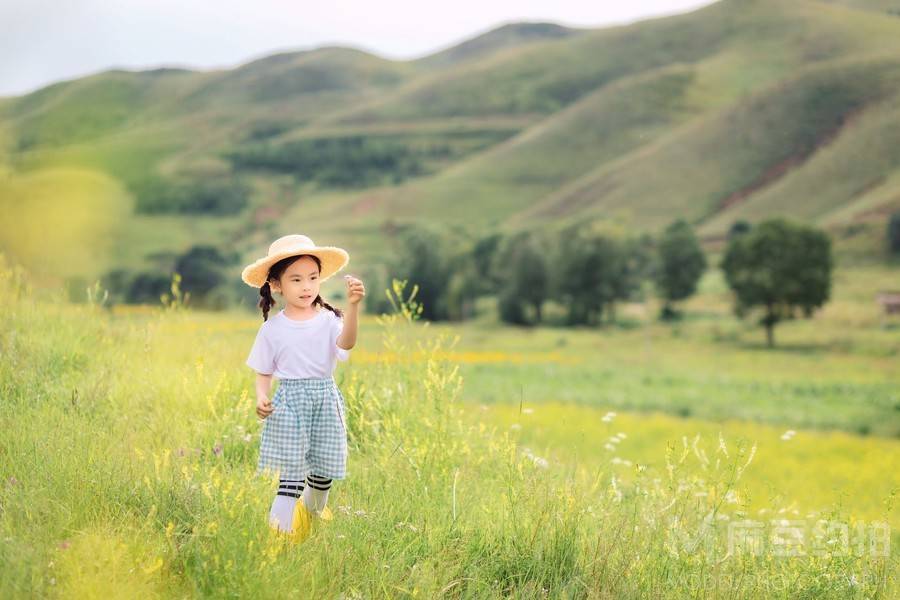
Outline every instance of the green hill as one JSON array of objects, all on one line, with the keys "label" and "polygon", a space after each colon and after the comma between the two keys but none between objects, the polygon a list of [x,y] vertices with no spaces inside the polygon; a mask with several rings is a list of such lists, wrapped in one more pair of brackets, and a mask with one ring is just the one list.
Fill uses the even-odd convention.
[{"label": "green hill", "polygon": [[[475,207],[496,219],[568,218],[619,210],[632,213],[635,224],[654,226],[681,214],[701,222],[721,208],[714,203],[743,195],[773,166],[786,159],[783,150],[810,157],[816,141],[833,130],[851,110],[882,110],[874,98],[876,93],[886,107],[898,89],[894,81],[880,82],[876,62],[900,43],[900,20],[820,5],[761,2],[719,4],[686,16],[597,33],[596,38],[631,39],[628,32],[654,26],[654,44],[674,46],[688,54],[691,48],[681,43],[684,38],[703,40],[698,46],[709,49],[716,39],[715,53],[690,63],[671,54],[671,68],[642,69],[637,76],[622,76],[542,120],[512,140],[425,181],[412,183],[386,196],[384,213],[434,215],[451,218]],[[703,171],[704,178],[725,178],[704,202],[696,173]],[[749,156],[740,134],[756,130],[758,146]],[[792,146],[784,147],[784,123],[794,123]],[[601,180],[606,172],[624,173],[617,181]],[[818,105],[823,96],[834,94],[832,107]],[[696,145],[695,156],[684,153],[684,144]],[[855,66],[841,67],[853,55],[860,56]],[[734,31],[724,42],[719,39],[729,27]],[[680,177],[685,183],[680,189],[671,187]],[[619,197],[604,201],[615,190]],[[867,86],[877,84],[882,88],[870,91]],[[659,182],[659,189],[652,188],[650,180]],[[745,209],[754,203],[745,197]],[[685,165],[695,170],[688,177]]]},{"label": "green hill", "polygon": [[[606,163],[528,211],[529,219],[626,211],[637,222],[661,227],[680,214],[719,234],[736,218],[760,218],[777,211],[814,220],[848,199],[900,165],[900,152],[893,152],[894,138],[862,150],[860,165],[855,163],[839,182],[830,180],[827,187],[840,186],[839,190],[800,188],[787,182],[802,180],[807,169],[824,175],[813,163],[822,162],[822,154],[853,145],[851,140],[858,136],[862,114],[869,118],[874,110],[883,115],[885,102],[890,106],[900,85],[900,62],[893,59],[882,61],[854,61],[838,65],[830,62],[818,68],[803,71],[795,79],[780,82],[712,117],[691,123],[647,148],[643,147],[623,160]],[[718,227],[706,227],[710,216]],[[880,156],[876,169],[868,168]],[[758,204],[764,204],[767,210],[757,210]],[[727,152],[726,161],[719,152]]]},{"label": "green hill", "polygon": [[[886,218],[900,207],[900,58],[900,17],[891,2],[724,0],[690,13],[604,29],[571,29],[547,23],[509,24],[423,58],[395,62],[350,48],[329,47],[267,56],[232,69],[205,71],[169,69],[135,72],[117,70],[49,86],[25,96],[0,100],[0,163],[9,176],[3,214],[27,210],[29,184],[75,168],[81,177],[99,175],[122,186],[128,214],[112,237],[113,252],[83,274],[92,277],[113,266],[140,268],[195,243],[225,243],[245,257],[254,256],[273,234],[294,230],[358,248],[355,258],[361,265],[386,249],[384,220],[437,219],[460,223],[474,232],[494,225],[509,229],[582,219],[619,219],[640,230],[655,231],[676,217],[690,218],[710,244],[719,239],[735,220],[789,215],[828,227],[842,240],[841,249],[876,258]],[[3,238],[0,245],[17,254],[12,240]]]},{"label": "green hill", "polygon": [[427,68],[438,67],[445,67],[483,57],[502,49],[509,48],[517,48],[531,42],[537,42],[549,39],[562,38],[580,33],[582,30],[565,27],[552,23],[531,22],[533,23],[510,23],[452,46],[445,50],[433,53],[416,61],[419,65]]}]

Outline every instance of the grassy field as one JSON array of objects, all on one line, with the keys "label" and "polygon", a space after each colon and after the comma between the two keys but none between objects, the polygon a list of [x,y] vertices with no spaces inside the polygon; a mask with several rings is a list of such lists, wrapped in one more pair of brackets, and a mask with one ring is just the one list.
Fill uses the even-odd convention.
[{"label": "grassy field", "polygon": [[[619,324],[600,330],[557,326],[512,330],[493,323],[489,304],[484,305],[481,320],[465,327],[464,350],[489,350],[481,361],[477,352],[470,359],[463,350],[458,356],[469,385],[464,397],[479,402],[538,402],[558,400],[611,409],[659,410],[675,415],[716,419],[739,418],[795,427],[833,428],[900,438],[900,375],[896,367],[900,346],[898,319],[884,317],[875,297],[878,290],[896,276],[896,268],[856,266],[837,271],[831,301],[811,319],[782,323],[776,330],[776,349],[766,349],[763,330],[751,320],[741,321],[731,315],[731,298],[719,271],[711,270],[701,282],[700,293],[684,305],[685,319],[672,326],[655,321],[659,308],[656,302],[621,306]],[[547,321],[561,320],[560,307],[547,308]]]},{"label": "grassy field", "polygon": [[[575,333],[423,325],[399,315],[363,319],[359,346],[335,374],[348,403],[351,449],[348,480],[337,482],[329,499],[336,520],[297,548],[282,544],[264,524],[276,481],[253,477],[260,430],[252,411],[252,373],[242,364],[260,320],[245,314],[195,312],[178,307],[109,310],[61,303],[33,290],[24,276],[5,267],[0,272],[0,385],[2,389],[0,459],[0,596],[7,597],[282,597],[302,591],[333,597],[595,597],[888,598],[897,593],[897,513],[889,503],[896,490],[900,441],[875,427],[867,437],[831,429],[853,429],[866,403],[822,421],[793,416],[762,393],[746,395],[725,420],[725,405],[705,410],[707,389],[695,394],[690,418],[631,410],[629,380],[647,376],[639,328]],[[892,349],[888,339],[861,344],[870,331],[858,328],[859,348],[819,349],[820,367],[803,352],[747,348],[748,341],[703,342],[702,323],[687,322],[682,337],[653,345],[661,395],[688,397],[706,378],[703,365],[709,357],[735,355],[733,377],[749,382],[834,380],[878,395],[892,372],[861,348]],[[775,527],[774,518],[847,524],[851,536],[844,552],[839,530],[824,530],[822,551],[801,558],[728,551],[732,528],[751,521]],[[593,361],[611,376],[608,388],[595,394],[545,370],[563,366],[591,374]],[[495,381],[513,382],[530,368],[524,397],[489,382],[478,369],[494,369]],[[891,535],[891,556],[880,556],[867,544],[884,542]],[[797,323],[780,332],[785,344],[800,337]],[[716,306],[713,280],[699,301]],[[544,342],[566,335],[569,343],[549,350]],[[570,355],[589,352],[592,361],[571,364]]]},{"label": "grassy field", "polygon": [[[552,467],[589,479],[613,464],[619,467],[613,470],[622,481],[630,482],[637,464],[664,471],[666,449],[671,443],[680,450],[686,437],[690,445],[697,434],[707,444],[721,434],[729,446],[739,439],[759,445],[752,465],[742,479],[747,509],[751,515],[786,514],[793,518],[826,514],[838,504],[859,519],[878,520],[885,516],[885,503],[897,489],[898,482],[895,473],[900,472],[900,441],[869,436],[864,438],[841,432],[798,429],[792,436],[785,426],[759,425],[736,418],[713,421],[694,418],[679,418],[660,413],[633,413],[616,409],[614,417],[606,422],[601,418],[607,413],[596,408],[561,402],[543,402],[520,406],[505,404],[483,405],[481,417],[511,432],[516,443],[551,461]],[[893,530],[900,528],[900,517],[895,510],[890,521]],[[620,432],[626,435],[619,441],[613,440]]]}]

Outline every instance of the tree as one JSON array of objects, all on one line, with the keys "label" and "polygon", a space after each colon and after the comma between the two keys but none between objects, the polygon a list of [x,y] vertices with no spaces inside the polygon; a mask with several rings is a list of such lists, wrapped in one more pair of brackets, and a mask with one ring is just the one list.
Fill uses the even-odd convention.
[{"label": "tree", "polygon": [[136,197],[136,211],[140,213],[158,214],[163,213],[221,215],[235,215],[247,206],[252,189],[242,178],[225,175],[216,177],[180,178],[171,180],[154,177],[148,177],[131,185]]},{"label": "tree", "polygon": [[892,214],[887,227],[887,237],[889,252],[892,254],[900,254],[900,211],[899,211]]},{"label": "tree", "polygon": [[830,238],[822,230],[778,218],[766,221],[755,226],[749,232],[731,239],[721,265],[729,286],[736,293],[735,313],[741,317],[755,307],[764,310],[759,323],[766,327],[767,342],[770,347],[774,346],[774,327],[778,322],[795,317],[795,312],[800,309],[805,317],[810,317],[815,308],[822,306],[829,299],[833,264]]},{"label": "tree", "polygon": [[617,238],[618,254],[618,260],[616,264],[615,279],[612,297],[606,304],[609,322],[615,321],[617,303],[621,301],[634,300],[640,297],[642,282],[648,278],[652,271],[652,237],[648,234],[643,234],[637,237],[625,236]]},{"label": "tree", "polygon": [[[489,267],[480,268],[473,252],[471,241],[467,244],[461,243],[453,245],[455,249],[448,258],[449,276],[445,293],[447,312],[447,317],[452,320],[465,320],[475,315],[476,300],[489,292],[490,287],[487,283]],[[465,239],[465,235],[459,234],[453,239]]]},{"label": "tree", "polygon": [[380,264],[365,277],[367,291],[367,295],[364,301],[364,306],[367,313],[379,315],[380,314],[390,314],[392,310],[392,306],[389,300],[390,284],[387,280],[386,267]]},{"label": "tree", "polygon": [[171,276],[163,273],[147,271],[137,272],[131,279],[126,296],[126,302],[136,304],[141,303],[158,304],[161,296],[170,290],[171,284]]},{"label": "tree", "polygon": [[546,246],[541,244],[533,233],[520,233],[505,239],[497,255],[492,270],[498,283],[498,306],[501,320],[512,323],[521,324],[529,323],[523,307],[528,306],[533,308],[534,316],[533,323],[540,323],[542,319],[542,305],[548,298],[548,280],[546,252]]},{"label": "tree", "polygon": [[671,303],[687,298],[695,293],[697,285],[707,265],[706,257],[690,225],[685,220],[678,220],[668,226],[661,237],[657,250],[658,265],[655,274],[655,282],[658,292],[665,301],[661,316],[666,319],[674,317],[675,313]]},{"label": "tree", "polygon": [[449,242],[445,230],[422,224],[410,224],[403,227],[398,233],[400,249],[391,263],[389,278],[409,281],[410,288],[417,284],[419,288],[417,299],[423,306],[422,317],[429,320],[444,320],[448,315],[446,293],[451,273],[449,261]]},{"label": "tree", "polygon": [[740,220],[733,222],[728,232],[727,237],[729,241],[733,238],[748,232],[752,227],[750,223],[744,220]]},{"label": "tree", "polygon": [[475,316],[478,298],[499,293],[500,287],[493,266],[503,235],[496,232],[470,240],[466,230],[451,231],[455,239],[465,240],[465,243],[456,244],[456,249],[448,259],[450,273],[446,291],[447,317],[453,320],[465,320]]},{"label": "tree", "polygon": [[476,296],[498,293],[500,283],[497,279],[498,274],[493,271],[493,263],[498,252],[503,238],[502,233],[494,232],[478,239],[475,243],[471,253],[473,265],[479,275],[477,288],[473,292]]},{"label": "tree", "polygon": [[205,245],[192,246],[187,252],[177,257],[173,270],[181,275],[183,281],[181,286],[184,291],[190,293],[191,297],[203,303],[208,294],[215,288],[225,282],[225,277],[222,271],[227,263],[226,259],[216,247]]},{"label": "tree", "polygon": [[616,303],[631,297],[638,291],[646,270],[645,240],[627,238],[610,231],[598,230],[591,225],[578,224],[564,229],[560,232],[558,256],[553,270],[556,280],[554,287],[560,298],[569,308],[568,324],[584,323],[595,326],[605,313],[609,322],[614,320]]}]

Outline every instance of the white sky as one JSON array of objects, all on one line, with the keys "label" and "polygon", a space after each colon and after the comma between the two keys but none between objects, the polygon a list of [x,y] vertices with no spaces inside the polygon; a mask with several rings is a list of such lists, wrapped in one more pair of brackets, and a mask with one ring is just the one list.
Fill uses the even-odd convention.
[{"label": "white sky", "polygon": [[308,49],[324,45],[348,45],[391,59],[415,58],[449,46],[503,24],[518,21],[549,21],[573,27],[600,27],[686,11],[708,4],[712,0],[634,0],[627,2],[572,0],[457,0],[453,2],[426,2],[411,0],[294,0],[0,0],[0,96],[23,94],[58,80],[75,78],[111,68],[144,69],[162,66],[178,66],[199,69],[231,67],[279,51]]}]

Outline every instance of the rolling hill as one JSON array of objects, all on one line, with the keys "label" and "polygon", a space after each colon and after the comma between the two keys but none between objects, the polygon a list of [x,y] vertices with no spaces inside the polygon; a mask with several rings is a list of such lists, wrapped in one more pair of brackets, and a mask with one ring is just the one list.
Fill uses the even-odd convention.
[{"label": "rolling hill", "polygon": [[[105,239],[82,275],[93,277],[114,266],[137,269],[156,264],[198,242],[229,246],[245,257],[255,256],[273,234],[301,230],[318,239],[355,246],[357,264],[373,263],[386,248],[385,222],[424,219],[454,222],[474,233],[493,227],[512,229],[586,219],[616,219],[638,230],[657,231],[677,216],[690,219],[708,243],[716,244],[735,220],[787,215],[830,228],[847,251],[878,258],[884,222],[900,205],[900,10],[891,2],[724,0],[689,13],[605,29],[571,29],[548,23],[508,24],[417,60],[391,61],[352,48],[328,47],[263,57],[229,70],[159,69],[137,72],[117,70],[55,84],[24,96],[0,100],[0,164],[7,177],[0,185],[0,207],[10,219],[33,210],[30,188],[40,197],[52,177],[99,182],[123,215],[113,223],[105,219],[89,237]],[[245,204],[203,212],[179,203],[186,193],[206,200],[222,191],[206,182],[247,190]],[[0,245],[16,255],[22,237],[0,225]]]}]

